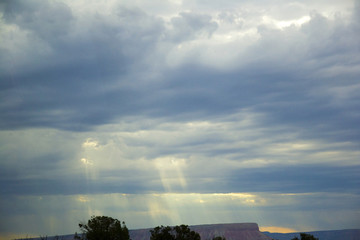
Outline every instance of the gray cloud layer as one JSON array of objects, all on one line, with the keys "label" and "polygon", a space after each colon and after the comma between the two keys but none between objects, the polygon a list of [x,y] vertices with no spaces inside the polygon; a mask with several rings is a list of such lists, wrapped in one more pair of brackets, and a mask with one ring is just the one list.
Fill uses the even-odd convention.
[{"label": "gray cloud layer", "polygon": [[[298,194],[323,194],[332,196],[327,205],[329,211],[334,209],[341,195],[358,214],[359,204],[355,203],[359,196],[360,118],[359,77],[360,53],[359,3],[350,1],[282,2],[276,6],[268,1],[261,1],[261,5],[246,1],[227,1],[220,6],[216,1],[132,2],[88,3],[64,1],[3,1],[0,5],[1,14],[0,27],[0,143],[0,193],[8,204],[14,199],[42,196],[50,198],[54,195],[66,198],[80,194],[120,194],[184,193],[221,194],[252,192],[271,198],[269,194]],[[312,198],[301,199],[300,195],[294,195],[300,205],[305,206]],[[355,214],[344,220],[344,227],[360,216]],[[266,206],[263,214],[270,214],[269,209],[282,206]],[[343,204],[341,208],[346,216],[348,209]],[[149,215],[154,207],[150,195],[151,201]],[[168,219],[163,216],[153,221]],[[10,231],[10,226],[0,231]]]},{"label": "gray cloud layer", "polygon": [[[359,138],[356,124],[359,119],[357,114],[353,114],[358,108],[358,97],[354,89],[358,89],[357,76],[358,57],[355,49],[359,48],[357,39],[359,31],[354,22],[346,23],[341,19],[330,20],[316,13],[312,14],[309,22],[297,29],[279,30],[260,25],[257,29],[259,39],[244,50],[232,64],[240,68],[224,72],[204,66],[196,60],[188,59],[187,64],[171,69],[166,68],[159,43],[169,50],[178,42],[184,42],[203,35],[208,39],[218,26],[209,16],[190,13],[181,13],[169,21],[170,28],[166,28],[164,20],[149,15],[139,9],[119,9],[110,17],[96,16],[86,20],[74,17],[70,9],[64,4],[50,2],[46,4],[38,3],[41,7],[28,3],[15,1],[5,4],[4,24],[12,27],[11,32],[18,45],[6,43],[2,50],[2,97],[3,99],[1,129],[12,129],[35,126],[48,126],[63,129],[80,130],[115,121],[126,116],[148,116],[154,114],[162,116],[189,115],[196,119],[209,117],[221,113],[229,113],[247,108],[266,113],[273,124],[294,124],[318,129],[322,126],[324,132],[341,129],[355,138]],[[244,47],[239,45],[234,49],[235,53]],[[145,65],[147,61],[160,62],[149,65]]]}]

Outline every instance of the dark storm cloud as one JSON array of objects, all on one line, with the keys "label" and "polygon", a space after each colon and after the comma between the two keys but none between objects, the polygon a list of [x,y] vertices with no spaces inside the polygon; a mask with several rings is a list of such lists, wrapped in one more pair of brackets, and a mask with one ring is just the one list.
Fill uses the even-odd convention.
[{"label": "dark storm cloud", "polygon": [[263,167],[255,168],[241,168],[231,171],[227,174],[214,174],[213,181],[209,181],[208,176],[203,176],[202,173],[192,176],[188,176],[190,180],[190,192],[212,193],[243,192],[298,193],[313,193],[317,192],[340,193],[358,193],[358,185],[360,182],[359,173],[360,169],[356,166],[347,166],[339,167],[337,166],[311,165],[293,166]]},{"label": "dark storm cloud", "polygon": [[241,189],[249,189],[247,191],[261,191],[265,190],[277,192],[297,193],[326,192],[340,192],[344,193],[351,192],[358,192],[357,187],[360,182],[359,174],[360,168],[356,166],[349,166],[337,167],[319,165],[305,166],[301,166],[293,167],[289,166],[273,168],[264,168],[252,170],[238,169],[231,178],[233,183],[232,186],[234,191],[241,191]]},{"label": "dark storm cloud", "polygon": [[[335,23],[316,13],[311,16],[310,22],[303,25],[300,30],[300,34],[291,29],[283,31],[259,27],[261,38],[248,52],[250,62],[243,68],[226,72],[213,69],[194,63],[171,70],[164,69],[159,81],[146,82],[146,73],[137,78],[131,71],[149,71],[143,67],[142,60],[146,54],[152,54],[157,42],[168,40],[182,42],[202,34],[209,36],[216,30],[217,25],[209,16],[190,13],[181,13],[170,21],[172,27],[166,31],[163,21],[150,16],[140,10],[120,8],[113,17],[117,22],[112,23],[101,17],[91,19],[90,26],[82,26],[65,4],[49,2],[40,5],[21,2],[5,3],[4,21],[15,25],[30,32],[26,37],[29,44],[40,39],[46,47],[50,48],[50,53],[43,55],[31,51],[25,63],[15,61],[15,65],[5,69],[1,75],[3,88],[1,96],[3,100],[1,129],[37,126],[49,126],[62,129],[81,130],[113,121],[120,117],[149,115],[153,116],[199,119],[210,118],[219,114],[229,113],[246,108],[266,113],[268,124],[289,124],[297,127],[314,129],[330,136],[333,129],[341,130],[344,137],[358,139],[360,134],[355,123],[360,120],[358,114],[352,114],[359,108],[356,94],[349,96],[340,106],[333,104],[334,99],[329,88],[350,87],[357,82],[353,74],[335,69],[338,65],[351,68],[359,63],[352,56],[358,44],[356,40],[358,32],[354,30],[353,23],[347,25],[340,21]],[[321,76],[316,73],[322,70],[332,70],[342,78]],[[299,36],[305,37],[296,41]]]},{"label": "dark storm cloud", "polygon": [[[90,25],[82,25],[81,21],[77,22],[71,18],[71,11],[62,3],[59,8],[54,2],[36,5],[20,1],[18,2],[5,4],[5,10],[4,19],[6,23],[15,24],[28,32],[25,41],[30,45],[18,50],[30,53],[22,59],[18,59],[14,52],[18,49],[3,49],[2,60],[11,59],[10,63],[5,64],[1,76],[2,92],[1,96],[4,101],[2,108],[2,128],[14,128],[34,126],[50,126],[58,128],[79,130],[99,124],[106,123],[116,116],[131,112],[132,105],[140,96],[131,89],[126,88],[111,90],[114,84],[128,84],[129,80],[124,79],[129,67],[140,59],[157,39],[162,27],[160,21],[148,16],[140,10],[134,10],[120,9],[115,17],[118,21],[115,26],[108,23],[103,18],[92,19]],[[31,44],[38,45],[39,50],[44,50],[43,54],[31,49]],[[143,22],[147,22],[147,26],[140,26]],[[52,10],[56,12],[55,19]],[[51,16],[51,21],[46,19]]]},{"label": "dark storm cloud", "polygon": [[256,112],[266,113],[262,123],[265,126],[279,125],[293,127],[294,132],[300,131],[305,137],[324,138],[338,140],[352,139],[356,141],[360,138],[357,124],[360,120],[358,114],[354,114],[360,106],[355,92],[340,105],[334,103],[336,97],[326,92],[329,87],[339,87],[337,82],[332,86],[328,79],[320,78],[316,80],[289,72],[272,72],[268,69],[254,68],[244,71],[224,74],[213,70],[199,67],[195,69],[191,67],[185,67],[170,75],[177,76],[158,92],[165,94],[153,106],[159,109],[158,113],[168,116],[175,114],[178,119],[195,117],[193,118],[205,119],[234,112],[243,109],[250,109]]}]

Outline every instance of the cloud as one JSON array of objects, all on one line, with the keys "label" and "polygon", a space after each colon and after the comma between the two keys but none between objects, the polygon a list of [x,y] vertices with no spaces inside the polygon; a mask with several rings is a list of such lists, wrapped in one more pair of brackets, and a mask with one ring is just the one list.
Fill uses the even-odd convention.
[{"label": "cloud", "polygon": [[[129,116],[146,116],[153,113],[161,113],[167,116],[192,114],[195,118],[217,114],[220,109],[224,112],[233,112],[243,108],[256,107],[256,111],[263,111],[271,113],[270,117],[289,122],[295,119],[303,123],[313,118],[312,125],[339,114],[339,109],[325,103],[332,100],[331,95],[322,94],[328,88],[340,87],[338,82],[326,80],[314,82],[312,78],[329,79],[322,75],[330,71],[334,75],[345,75],[345,85],[353,86],[355,79],[345,69],[358,65],[357,61],[340,68],[344,63],[339,56],[350,57],[356,44],[356,34],[351,25],[347,25],[340,15],[335,21],[316,13],[311,14],[309,22],[281,30],[262,23],[253,27],[254,34],[237,36],[230,32],[233,40],[224,43],[216,40],[221,36],[222,26],[212,20],[210,15],[183,12],[169,21],[172,29],[166,29],[164,19],[146,14],[143,10],[119,7],[114,10],[109,17],[88,15],[74,17],[70,9],[64,3],[59,7],[64,13],[58,12],[59,18],[53,19],[54,23],[65,26],[54,28],[63,31],[61,39],[52,33],[47,33],[51,28],[41,24],[39,19],[43,19],[56,7],[49,3],[38,9],[32,4],[20,5],[5,18],[6,27],[19,26],[16,32],[32,31],[32,34],[23,36],[23,51],[30,51],[24,59],[15,58],[15,51],[8,49],[13,56],[15,65],[4,69],[3,77],[6,90],[3,95],[6,101],[2,108],[3,115],[2,128],[15,128],[30,126],[48,126],[62,129],[83,130]],[[49,49],[39,56],[39,51],[33,52],[33,45],[39,37],[42,44],[39,48]],[[29,25],[19,13],[27,8],[33,9],[27,12],[34,21]],[[161,36],[173,36],[181,45],[166,44]],[[357,122],[357,116],[342,112],[349,124]],[[145,74],[135,75],[133,68],[145,70]],[[159,63],[149,63],[151,57],[155,57]],[[226,72],[220,70],[229,65],[232,69]],[[298,111],[294,112],[292,103],[296,104]],[[166,69],[167,63],[171,64],[173,69]],[[335,128],[340,127],[334,118]],[[71,26],[68,21],[76,21]],[[163,44],[163,48],[158,48],[159,44]],[[202,39],[203,32],[207,37]],[[354,37],[340,37],[345,35]]]},{"label": "cloud", "polygon": [[[352,1],[324,1],[281,2],[262,1],[256,4],[250,1],[227,1],[220,4],[215,1],[154,1],[150,4],[142,1],[121,2],[113,1],[91,3],[79,1],[6,1],[1,3],[0,62],[0,190],[9,217],[13,208],[17,215],[1,231],[10,231],[12,225],[19,226],[39,211],[38,222],[53,222],[47,228],[56,230],[56,223],[76,215],[87,217],[91,214],[110,214],[116,211],[122,212],[137,227],[191,221],[195,224],[219,221],[255,221],[264,215],[264,225],[308,230],[312,226],[327,229],[337,225],[330,216],[334,214],[343,221],[338,226],[349,227],[354,219],[358,219],[359,151],[359,62],[359,4]],[[62,201],[72,207],[57,219],[49,219],[39,206],[45,202],[52,218],[65,209]],[[32,229],[39,233],[42,227],[30,225],[22,230]],[[69,222],[64,231],[74,231]],[[198,212],[197,218],[189,218],[192,212]],[[244,217],[234,214],[234,210],[244,213]],[[311,212],[317,210],[315,219]]]},{"label": "cloud", "polygon": [[217,28],[217,23],[211,20],[211,16],[198,14],[189,12],[180,12],[179,16],[171,18],[170,22],[171,28],[166,34],[166,39],[168,39],[177,42],[182,42],[192,40],[200,37],[210,38],[212,34]]},{"label": "cloud", "polygon": [[[150,17],[140,10],[129,10],[120,8],[118,12],[113,13],[113,21],[109,22],[104,16],[100,16],[83,19],[79,16],[59,39],[51,33],[48,34],[38,18],[52,10],[52,6],[48,4],[33,12],[29,12],[35,20],[30,27],[21,18],[18,12],[13,13],[16,17],[5,19],[5,27],[15,28],[16,33],[25,38],[21,40],[21,49],[6,49],[7,45],[4,50],[12,61],[4,65],[2,77],[2,83],[7,90],[3,96],[7,99],[15,98],[15,100],[3,105],[2,112],[8,122],[3,122],[3,127],[17,128],[23,126],[49,126],[64,129],[85,129],[88,125],[87,120],[90,125],[108,122],[113,115],[117,116],[124,109],[108,112],[103,106],[109,102],[114,104],[114,109],[122,103],[135,101],[132,97],[134,90],[127,87],[118,89],[118,85],[127,85],[125,75],[135,59],[140,59],[157,37],[157,20]],[[141,38],[138,27],[134,28],[132,19],[138,19],[138,26],[143,23],[147,23],[141,30]],[[24,9],[34,7],[30,3],[24,6],[20,4],[19,8]],[[69,126],[68,123],[75,121],[77,126]],[[52,20],[55,24],[62,21],[56,18]],[[19,56],[15,54],[19,51],[27,53]],[[78,111],[78,107],[88,111]],[[114,98],[110,102],[111,94]],[[24,123],[21,119],[28,119]],[[104,111],[101,115],[98,111]],[[31,34],[25,33],[30,30]],[[129,109],[129,105],[124,108]],[[46,37],[42,37],[45,33]]]},{"label": "cloud", "polygon": [[[273,192],[298,193],[322,191],[329,192],[356,192],[359,181],[356,163],[359,153],[355,145],[350,144],[312,141],[289,142],[293,133],[285,129],[264,133],[253,124],[257,119],[250,115],[246,118],[243,116],[231,117],[214,122],[192,122],[172,124],[167,123],[157,124],[147,129],[132,131],[132,125],[136,122],[130,122],[128,128],[125,122],[116,127],[118,131],[109,133],[106,127],[93,132],[75,133],[66,133],[55,130],[31,130],[2,133],[3,145],[6,150],[1,152],[1,157],[8,161],[3,161],[2,178],[2,194],[76,194],[97,193],[186,192],[217,193],[238,192]],[[22,151],[16,154],[14,147],[21,147]],[[36,143],[31,139],[38,139]]]},{"label": "cloud", "polygon": [[5,21],[10,22],[19,26],[23,29],[34,33],[41,38],[53,41],[58,38],[68,33],[70,28],[73,17],[71,10],[66,4],[59,2],[51,2],[47,1],[43,2],[39,1],[26,2],[16,1],[8,1],[5,3],[4,16]]}]

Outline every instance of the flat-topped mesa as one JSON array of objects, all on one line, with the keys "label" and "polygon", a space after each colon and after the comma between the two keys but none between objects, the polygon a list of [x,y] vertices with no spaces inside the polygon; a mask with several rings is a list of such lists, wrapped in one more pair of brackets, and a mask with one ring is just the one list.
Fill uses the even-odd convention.
[{"label": "flat-topped mesa", "polygon": [[202,240],[212,240],[213,238],[218,236],[227,238],[225,240],[270,240],[270,238],[259,231],[258,224],[254,223],[234,223],[232,224],[220,224],[200,225],[190,226],[190,228],[200,234]]},{"label": "flat-topped mesa", "polygon": [[230,231],[232,230],[239,231],[244,230],[255,231],[259,231],[259,228],[257,223],[232,223],[228,224],[215,224],[197,225],[189,226],[192,230],[196,231],[197,228],[206,230],[219,229],[225,229]]}]

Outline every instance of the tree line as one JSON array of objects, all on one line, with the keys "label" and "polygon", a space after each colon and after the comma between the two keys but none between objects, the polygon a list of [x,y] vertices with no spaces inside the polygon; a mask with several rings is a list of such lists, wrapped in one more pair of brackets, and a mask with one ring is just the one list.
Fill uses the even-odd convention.
[{"label": "tree line", "polygon": [[[131,240],[130,238],[129,231],[125,224],[125,221],[121,222],[117,219],[111,217],[103,216],[93,216],[85,223],[79,223],[79,227],[82,233],[79,236],[76,232],[73,239],[78,240]],[[201,240],[200,234],[196,232],[191,230],[188,225],[181,225],[172,227],[168,226],[158,226],[151,230],[150,231],[150,240]],[[319,240],[319,239],[310,234],[300,233],[300,239],[296,237],[290,240]],[[222,236],[214,236],[212,240],[227,240]]]}]

